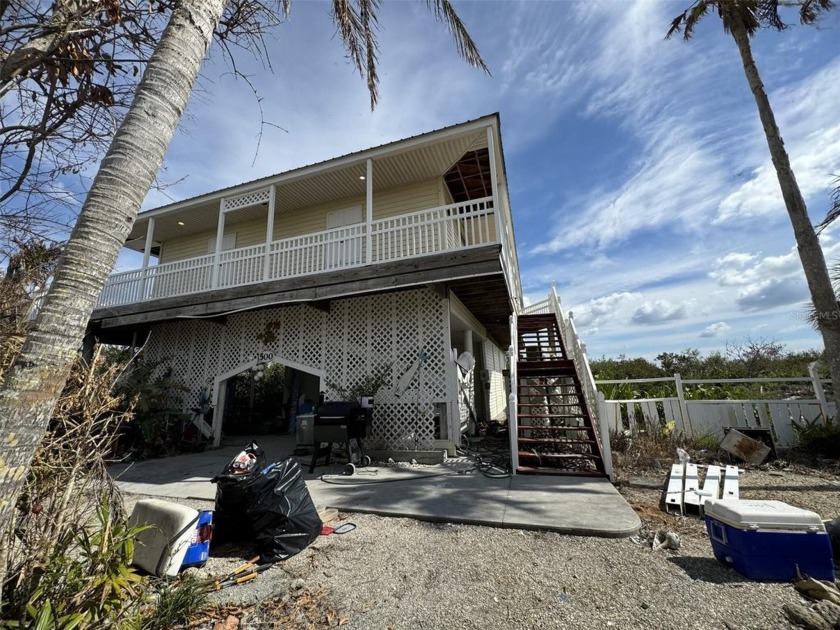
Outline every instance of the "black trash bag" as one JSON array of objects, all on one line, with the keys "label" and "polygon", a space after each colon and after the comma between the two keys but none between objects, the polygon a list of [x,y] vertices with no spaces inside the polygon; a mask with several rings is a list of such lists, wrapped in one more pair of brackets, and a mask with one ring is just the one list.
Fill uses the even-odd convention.
[{"label": "black trash bag", "polygon": [[323,525],[305,483],[300,465],[296,459],[288,458],[267,468],[252,485],[254,500],[248,512],[255,537],[255,552],[259,554],[261,563],[270,563],[286,559],[300,552],[308,546],[320,535]]},{"label": "black trash bag", "polygon": [[253,483],[260,478],[261,471],[266,467],[266,456],[262,448],[252,441],[221,472],[210,481],[217,484],[215,503],[213,538],[213,544],[250,542],[255,538],[247,512],[254,500]]}]

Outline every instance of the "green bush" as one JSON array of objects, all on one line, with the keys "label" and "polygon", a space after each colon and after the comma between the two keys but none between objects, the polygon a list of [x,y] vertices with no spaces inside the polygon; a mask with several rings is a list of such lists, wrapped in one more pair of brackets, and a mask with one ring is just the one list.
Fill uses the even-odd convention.
[{"label": "green bush", "polygon": [[800,448],[811,455],[819,456],[834,459],[840,459],[840,423],[833,418],[823,419],[821,415],[811,421],[801,418],[799,422],[793,421],[793,427],[798,439]]}]

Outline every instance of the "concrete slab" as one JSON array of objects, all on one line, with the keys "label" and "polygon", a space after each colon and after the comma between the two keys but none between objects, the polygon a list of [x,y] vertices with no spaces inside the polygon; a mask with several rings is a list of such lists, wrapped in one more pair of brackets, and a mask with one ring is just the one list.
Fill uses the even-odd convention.
[{"label": "concrete slab", "polygon": [[[638,516],[607,479],[519,475],[512,477],[489,477],[476,470],[467,459],[451,459],[442,464],[417,468],[375,467],[360,470],[353,476],[342,475],[343,465],[319,466],[312,475],[306,474],[306,483],[318,508],[331,507],[347,511],[364,512],[432,521],[453,522],[511,528],[545,530],[569,534],[609,537],[633,536],[641,526]],[[248,440],[208,452],[114,466],[110,469],[124,492],[176,499],[215,499],[215,486],[209,480],[221,471]],[[257,440],[272,460],[277,461],[291,453],[295,446],[293,436],[269,436]],[[305,471],[308,466],[308,458],[300,458]]]}]

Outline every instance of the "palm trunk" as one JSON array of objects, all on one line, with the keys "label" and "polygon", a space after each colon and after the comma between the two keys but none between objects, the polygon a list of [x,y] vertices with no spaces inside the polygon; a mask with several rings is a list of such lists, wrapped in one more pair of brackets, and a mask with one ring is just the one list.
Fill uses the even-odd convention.
[{"label": "palm trunk", "polygon": [[[89,191],[37,320],[0,392],[0,541],[4,541],[10,515],[33,456],[45,433],[50,417],[76,356],[97,297],[114,265],[141,205],[162,163],[165,152],[187,103],[214,31],[227,0],[181,0],[175,9],[139,85],[133,102],[114,138]],[[0,585],[3,581],[6,563],[0,548]]]},{"label": "palm trunk", "polygon": [[737,18],[729,19],[724,15],[724,20],[732,35],[739,50],[747,80],[755,99],[774,167],[776,171],[782,194],[792,225],[799,255],[817,317],[818,326],[824,342],[826,360],[828,364],[833,385],[833,395],[837,411],[840,412],[840,312],[819,239],[808,215],[806,206],[794,174],[772,109],[752,54],[749,36],[743,24]]}]

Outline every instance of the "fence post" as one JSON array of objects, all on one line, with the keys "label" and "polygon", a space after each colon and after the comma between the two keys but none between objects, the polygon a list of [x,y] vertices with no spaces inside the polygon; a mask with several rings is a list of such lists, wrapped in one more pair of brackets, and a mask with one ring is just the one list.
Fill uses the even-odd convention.
[{"label": "fence post", "polygon": [[818,401],[823,419],[827,423],[829,415],[828,410],[828,405],[826,400],[822,383],[817,371],[818,362],[816,361],[808,364],[808,372],[811,379],[815,395]]},{"label": "fence post", "polygon": [[606,419],[607,417],[605,397],[602,391],[598,391],[596,395],[597,401],[599,425],[604,467],[607,474],[611,482],[615,481],[611,451],[610,432]]},{"label": "fence post", "polygon": [[687,405],[685,400],[683,386],[681,376],[678,372],[674,374],[674,379],[678,401],[684,425],[687,424],[692,437],[695,437],[693,427]]}]

